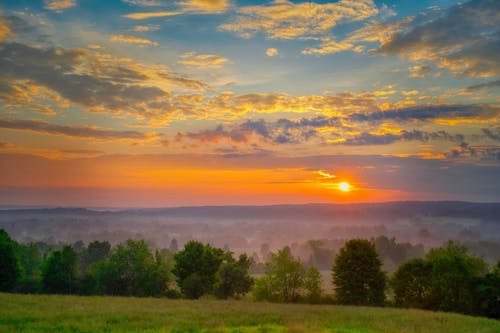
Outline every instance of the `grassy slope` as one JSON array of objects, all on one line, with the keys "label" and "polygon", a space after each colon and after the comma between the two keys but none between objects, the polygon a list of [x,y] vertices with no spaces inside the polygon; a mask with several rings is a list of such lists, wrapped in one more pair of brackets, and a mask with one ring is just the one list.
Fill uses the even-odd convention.
[{"label": "grassy slope", "polygon": [[500,321],[446,313],[438,313],[425,311],[382,308],[301,305],[258,303],[247,301],[219,301],[205,300],[197,301],[139,298],[59,296],[47,296],[0,294],[0,332],[233,332],[333,332],[337,333],[402,332],[442,333],[447,332],[500,332]]}]

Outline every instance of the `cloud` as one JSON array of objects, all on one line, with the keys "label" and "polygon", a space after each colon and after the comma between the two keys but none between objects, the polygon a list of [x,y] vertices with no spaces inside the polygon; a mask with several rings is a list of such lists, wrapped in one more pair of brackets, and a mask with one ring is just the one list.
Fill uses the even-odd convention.
[{"label": "cloud", "polygon": [[266,51],[266,55],[270,57],[273,57],[279,55],[279,53],[278,49],[274,48],[268,48]]},{"label": "cloud", "polygon": [[156,31],[160,29],[160,26],[158,25],[138,25],[133,28],[133,31],[139,32]]},{"label": "cloud", "polygon": [[213,113],[223,114],[227,113],[236,114],[244,114],[248,112],[274,113],[277,112],[322,112],[327,115],[342,112],[349,112],[364,111],[378,109],[376,96],[371,93],[367,93],[363,92],[357,93],[346,92],[335,95],[317,95],[295,96],[286,94],[272,93],[255,93],[241,94],[237,95],[230,92],[225,92],[211,98],[206,102],[205,107]]},{"label": "cloud", "polygon": [[[175,10],[164,11],[142,12],[132,13],[123,16],[130,19],[139,20],[154,18],[167,17],[185,14],[220,14],[226,11],[230,5],[228,0],[188,0],[184,1],[176,2],[178,8]],[[143,1],[132,0],[129,2],[136,4],[142,3]]]},{"label": "cloud", "polygon": [[352,121],[384,121],[389,120],[403,122],[413,121],[417,120],[421,121],[434,120],[444,120],[451,119],[457,121],[463,119],[480,120],[497,119],[500,114],[500,107],[496,105],[489,105],[436,105],[420,106],[397,109],[392,109],[367,113],[358,113],[350,115],[349,119]]},{"label": "cloud", "polygon": [[201,68],[220,68],[229,61],[229,59],[213,54],[198,54],[195,52],[189,52],[180,56],[180,60],[177,62],[183,65]]},{"label": "cloud", "polygon": [[163,5],[162,2],[154,0],[122,0],[122,2],[127,3],[132,5],[148,7],[162,6]]},{"label": "cloud", "polygon": [[390,22],[380,22],[374,19],[363,27],[356,30],[349,34],[347,38],[339,41],[335,40],[332,36],[328,36],[321,38],[321,43],[315,47],[308,48],[302,51],[302,54],[311,55],[323,55],[339,53],[339,52],[352,51],[359,53],[363,52],[367,48],[363,44],[376,42],[382,45],[386,43],[397,32],[402,31],[403,27],[413,20],[415,17],[409,17]]},{"label": "cloud", "polygon": [[249,120],[228,130],[225,130],[222,125],[218,125],[215,129],[197,132],[177,133],[175,140],[178,141],[189,139],[204,142],[212,142],[217,143],[223,140],[228,140],[237,143],[246,143],[250,142],[251,136],[254,134],[266,139],[270,136],[266,123],[262,120],[253,121]]},{"label": "cloud", "polygon": [[484,89],[488,89],[499,88],[500,86],[500,80],[495,80],[497,81],[494,81],[478,84],[466,87],[465,90],[465,91],[470,92]]},{"label": "cloud", "polygon": [[137,140],[150,140],[154,135],[150,133],[144,133],[136,131],[120,131],[105,129],[100,129],[95,127],[76,125],[63,125],[51,124],[43,121],[33,120],[25,120],[9,118],[0,118],[0,128],[15,130],[28,130],[36,132],[46,133],[56,135],[63,135],[73,137],[88,138],[92,138],[104,140],[114,140],[118,139]]},{"label": "cloud", "polygon": [[381,134],[365,132],[359,135],[346,139],[340,143],[344,145],[386,145],[401,141],[417,141],[426,142],[432,140],[445,140],[453,142],[461,142],[464,140],[464,136],[459,134],[452,135],[444,131],[432,132],[431,133],[418,130],[406,131],[408,130],[402,130],[397,133],[387,133]]},{"label": "cloud", "polygon": [[229,7],[229,0],[185,0],[187,1],[176,2],[181,7],[183,12],[190,13],[218,14],[226,11]]},{"label": "cloud", "polygon": [[500,23],[500,2],[493,0],[474,0],[463,3],[459,3],[453,6],[441,15],[434,19],[410,25],[403,31],[395,34],[376,51],[383,55],[396,55],[417,61],[429,61],[435,63],[438,67],[446,69],[456,76],[487,77],[500,74],[500,63],[497,58],[500,51],[500,31],[498,27]]},{"label": "cloud", "polygon": [[43,8],[53,11],[59,12],[65,9],[67,9],[76,6],[76,1],[74,0],[45,0],[45,7]]},{"label": "cloud", "polygon": [[433,71],[432,67],[428,65],[416,65],[409,68],[409,75],[407,75],[411,78],[424,78],[429,76]]},{"label": "cloud", "polygon": [[323,4],[314,2],[296,3],[284,0],[277,0],[267,5],[245,6],[237,8],[238,15],[234,21],[220,25],[219,30],[235,32],[241,36],[247,38],[254,36],[257,32],[263,32],[267,38],[274,39],[307,39],[316,38],[329,34],[332,28],[336,26],[339,22],[350,22],[362,20],[377,14],[378,10],[376,6],[372,0],[363,0],[357,1],[343,0],[333,3],[327,3]]},{"label": "cloud", "polygon": [[140,20],[152,18],[159,18],[164,17],[175,16],[181,14],[182,14],[182,12],[176,11],[159,11],[155,12],[141,12],[124,15],[124,17],[135,20]]},{"label": "cloud", "polygon": [[463,160],[467,161],[476,160],[490,162],[496,162],[500,161],[500,147],[496,146],[473,146],[463,141],[460,145],[445,154],[447,158],[455,160]]},{"label": "cloud", "polygon": [[110,35],[110,40],[116,42],[127,43],[143,45],[152,46],[158,46],[158,43],[150,40],[149,39],[141,38],[133,36],[118,34],[120,35]]},{"label": "cloud", "polygon": [[500,128],[497,128],[495,132],[494,133],[491,129],[485,128],[482,129],[483,132],[489,139],[500,142]]},{"label": "cloud", "polygon": [[0,17],[0,43],[4,41],[8,38],[11,33],[11,30],[9,25],[7,21],[4,17]]},{"label": "cloud", "polygon": [[[179,112],[183,97],[178,98],[172,92],[180,93],[188,91],[198,93],[208,89],[208,84],[173,72],[164,66],[140,63],[129,58],[121,58],[105,53],[88,49],[47,47],[39,44],[32,46],[15,42],[0,42],[0,101],[12,105],[21,105],[33,109],[33,106],[45,104],[44,108],[47,112],[47,103],[62,103],[79,105],[87,111],[97,112],[126,113],[146,122],[158,124],[168,122],[174,114]],[[7,20],[15,33],[25,31],[29,27],[20,18],[8,17],[2,20]],[[184,106],[183,110],[190,112],[189,108]]]},{"label": "cloud", "polygon": [[354,44],[346,41],[337,42],[328,38],[321,43],[319,47],[314,47],[303,50],[301,54],[310,55],[319,55],[332,54],[345,51],[354,49]]}]

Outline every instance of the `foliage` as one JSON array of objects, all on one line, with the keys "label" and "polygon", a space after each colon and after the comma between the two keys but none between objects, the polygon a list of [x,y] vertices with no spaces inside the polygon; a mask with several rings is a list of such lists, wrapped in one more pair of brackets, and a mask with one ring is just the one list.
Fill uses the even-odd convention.
[{"label": "foliage", "polygon": [[385,298],[386,277],[384,272],[381,269],[382,264],[379,258],[374,245],[367,240],[355,239],[347,242],[336,257],[332,272],[333,281],[336,299],[340,304],[367,305],[383,305]]},{"label": "foliage", "polygon": [[304,286],[306,291],[305,300],[309,303],[313,304],[320,303],[322,295],[321,284],[321,275],[318,269],[312,267],[307,270],[304,282]]},{"label": "foliage", "polygon": [[14,289],[18,280],[21,276],[21,268],[18,257],[16,253],[16,244],[3,229],[0,229],[0,291],[10,291]]},{"label": "foliage", "polygon": [[114,251],[112,251],[107,261],[98,263],[90,274],[95,277],[100,290],[106,294],[117,295],[140,296],[160,296],[166,294],[168,287],[168,276],[169,268],[158,251],[153,255],[146,243],[142,240],[138,241],[132,240],[127,240],[125,244],[119,244]]},{"label": "foliage", "polygon": [[411,259],[400,266],[391,279],[391,285],[393,289],[396,306],[406,307],[429,308],[429,296],[431,292],[431,280],[432,266],[426,261],[422,259]]},{"label": "foliage", "polygon": [[203,295],[212,291],[216,280],[216,274],[221,264],[224,260],[231,260],[231,254],[219,248],[214,248],[207,244],[205,245],[196,241],[190,241],[185,245],[183,249],[175,254],[175,265],[172,271],[177,278],[178,285],[187,298],[196,299]]},{"label": "foliage", "polygon": [[225,299],[232,297],[240,297],[249,292],[249,291],[253,284],[253,278],[248,274],[252,261],[246,254],[241,254],[238,260],[232,258],[224,260],[220,265],[216,275],[216,280],[214,286],[214,293],[218,298]]},{"label": "foliage", "polygon": [[402,306],[408,306],[436,310],[483,314],[494,316],[495,310],[498,306],[498,301],[490,295],[499,294],[500,285],[494,272],[487,274],[487,265],[482,259],[469,255],[466,248],[453,242],[448,242],[446,246],[430,250],[425,259],[408,261],[401,266],[392,278],[391,283],[394,290],[396,304]]},{"label": "foliage", "polygon": [[484,276],[478,279],[475,288],[475,313],[481,315],[493,318],[500,319],[500,260],[492,270]]},{"label": "foliage", "polygon": [[276,302],[296,302],[306,297],[315,297],[320,288],[317,283],[318,282],[316,274],[317,270],[312,270],[307,275],[303,264],[300,261],[293,258],[288,247],[270,255],[270,261],[266,263],[264,275],[256,281],[253,291],[253,295],[256,300],[266,300]]},{"label": "foliage", "polygon": [[109,255],[111,250],[111,246],[109,242],[105,241],[92,241],[83,252],[81,260],[81,266],[80,268],[81,272],[85,272],[86,269],[91,265],[97,262],[107,259]]},{"label": "foliage", "polygon": [[64,294],[77,293],[77,255],[71,246],[65,246],[62,250],[53,252],[47,259],[42,269],[42,279],[43,291],[51,293]]}]

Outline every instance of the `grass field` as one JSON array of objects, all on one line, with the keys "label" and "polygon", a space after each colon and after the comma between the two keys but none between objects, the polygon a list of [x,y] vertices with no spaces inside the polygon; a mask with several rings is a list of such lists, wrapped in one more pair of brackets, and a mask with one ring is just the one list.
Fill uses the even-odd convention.
[{"label": "grass field", "polygon": [[385,308],[353,307],[325,305],[302,305],[259,303],[248,301],[227,301],[205,300],[196,301],[142,298],[58,296],[0,294],[0,332],[186,332],[222,332],[226,333],[263,332],[331,332],[335,333],[404,332],[440,333],[449,332],[500,332],[500,321],[446,313]]}]

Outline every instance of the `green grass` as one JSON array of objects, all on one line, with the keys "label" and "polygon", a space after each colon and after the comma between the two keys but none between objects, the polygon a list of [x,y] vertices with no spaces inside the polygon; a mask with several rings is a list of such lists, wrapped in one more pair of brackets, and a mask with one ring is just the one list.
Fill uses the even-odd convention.
[{"label": "green grass", "polygon": [[205,300],[194,301],[144,298],[98,297],[28,295],[0,294],[0,332],[73,332],[77,333],[100,332],[208,332],[234,333],[323,332],[339,333],[406,332],[438,333],[451,332],[500,332],[500,321],[455,314],[403,309],[314,305],[275,304],[246,301],[227,301]]}]

